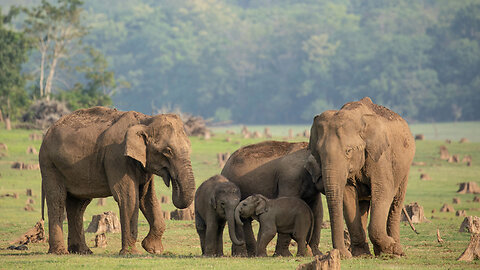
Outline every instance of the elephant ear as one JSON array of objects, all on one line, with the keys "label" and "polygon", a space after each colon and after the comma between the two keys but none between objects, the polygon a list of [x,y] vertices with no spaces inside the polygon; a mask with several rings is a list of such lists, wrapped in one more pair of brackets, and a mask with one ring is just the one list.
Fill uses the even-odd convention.
[{"label": "elephant ear", "polygon": [[261,195],[256,195],[256,202],[255,215],[258,216],[266,212],[268,212],[267,203],[267,198]]},{"label": "elephant ear", "polygon": [[145,169],[146,165],[146,141],[147,137],[146,130],[146,126],[142,125],[135,125],[128,128],[126,133],[124,142],[125,148],[124,155],[132,158],[140,162]]},{"label": "elephant ear", "polygon": [[363,126],[363,131],[361,136],[366,144],[366,149],[368,156],[372,158],[374,161],[378,161],[383,153],[385,152],[390,145],[387,135],[387,131],[384,125],[376,115],[370,114],[362,116]]},{"label": "elephant ear", "polygon": [[304,166],[304,168],[308,171],[312,178],[312,182],[316,184],[319,180],[321,176],[321,168],[318,163],[317,161],[311,153],[308,157]]},{"label": "elephant ear", "polygon": [[210,201],[211,206],[214,210],[215,209],[217,208],[215,196],[211,196]]}]

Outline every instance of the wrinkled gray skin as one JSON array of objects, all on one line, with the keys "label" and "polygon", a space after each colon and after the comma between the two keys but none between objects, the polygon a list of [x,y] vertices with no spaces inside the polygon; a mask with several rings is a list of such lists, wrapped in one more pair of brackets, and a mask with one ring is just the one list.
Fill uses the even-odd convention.
[{"label": "wrinkled gray skin", "polygon": [[[240,148],[228,159],[221,173],[240,188],[242,199],[254,194],[260,194],[271,199],[284,196],[300,198],[306,202],[313,211],[315,223],[310,246],[314,255],[322,254],[318,249],[323,213],[320,193],[323,189],[320,167],[307,148],[308,143],[294,143],[275,141],[267,141]],[[246,246],[232,246],[232,256],[256,256],[256,243],[251,224],[251,219],[243,221],[244,225],[236,234],[246,241]],[[279,234],[275,251],[275,255],[284,256],[292,256],[288,249],[291,239],[289,234]]]},{"label": "wrinkled gray skin", "polygon": [[[61,254],[72,253],[88,254],[93,252],[86,246],[83,225],[83,216],[85,209],[93,198],[113,196],[119,207],[122,236],[122,247],[119,254],[130,254],[139,253],[136,248],[138,212],[139,208],[149,222],[150,231],[141,244],[148,253],[160,253],[164,251],[161,239],[165,229],[165,224],[154,189],[153,174],[161,176],[168,187],[172,183],[172,197],[174,205],[179,208],[186,208],[192,203],[195,190],[195,184],[190,159],[190,142],[184,131],[183,123],[178,116],[172,114],[149,116],[132,111],[124,112],[102,107],[95,107],[90,109],[82,109],[63,117],[50,127],[46,134],[39,152],[39,159],[42,178],[42,219],[43,217],[43,198],[46,197],[49,221],[49,253]],[[63,215],[66,207],[68,221],[68,252],[65,247],[63,236]]]},{"label": "wrinkled gray skin", "polygon": [[235,216],[238,223],[242,223],[240,217],[245,218],[252,218],[259,221],[260,225],[257,240],[256,256],[267,256],[266,249],[267,245],[274,237],[277,233],[288,235],[296,241],[298,247],[297,252],[297,256],[306,256],[307,242],[309,243],[312,235],[314,219],[313,214],[309,206],[301,199],[293,197],[281,197],[270,200],[260,194],[256,194],[248,197],[244,200],[240,202],[235,210]]},{"label": "wrinkled gray skin", "polygon": [[215,175],[204,182],[199,186],[195,194],[195,223],[197,232],[199,236],[203,256],[223,256],[223,231],[225,226],[225,222],[228,222],[229,234],[232,242],[239,246],[245,244],[237,238],[235,234],[235,226],[234,211],[240,200],[240,191],[237,186],[221,175]]},{"label": "wrinkled gray skin", "polygon": [[[333,247],[340,250],[343,257],[349,258],[352,254],[344,247],[343,220],[344,215],[350,233],[353,224],[365,215],[359,201],[359,197],[367,195],[371,196],[371,213],[368,234],[373,245],[376,256],[384,253],[398,255],[403,255],[399,237],[399,225],[408,179],[408,174],[415,152],[415,142],[407,124],[400,116],[386,108],[372,103],[371,99],[367,97],[357,102],[346,103],[339,111],[327,111],[315,117],[312,125],[309,146],[315,159],[321,164],[322,174],[330,217]],[[344,198],[352,198],[346,202]],[[367,190],[367,194],[360,190]]]}]

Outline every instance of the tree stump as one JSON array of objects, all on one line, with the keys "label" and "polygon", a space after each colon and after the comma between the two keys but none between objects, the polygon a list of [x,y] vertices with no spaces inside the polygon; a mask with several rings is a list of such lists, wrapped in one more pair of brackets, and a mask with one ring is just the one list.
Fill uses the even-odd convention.
[{"label": "tree stump", "polygon": [[38,151],[34,148],[36,147],[30,146],[29,146],[26,151],[27,154],[33,154],[37,155],[38,153]]},{"label": "tree stump", "polygon": [[229,137],[228,137],[224,140],[227,142],[231,142],[233,140]]},{"label": "tree stump", "polygon": [[415,140],[424,140],[425,138],[423,134],[416,134],[415,136]]},{"label": "tree stump", "polygon": [[455,197],[452,199],[452,203],[455,204],[460,204],[460,198]]},{"label": "tree stump", "polygon": [[204,134],[204,140],[210,140],[211,138],[211,134],[207,129]]},{"label": "tree stump", "polygon": [[191,206],[185,209],[177,209],[171,212],[170,215],[171,220],[193,220],[195,219],[193,203]]},{"label": "tree stump", "polygon": [[105,206],[106,204],[106,198],[98,198],[97,202],[97,206]]},{"label": "tree stump", "polygon": [[26,204],[34,204],[34,200],[32,198],[28,198],[26,201]]},{"label": "tree stump", "polygon": [[170,198],[167,196],[164,195],[160,197],[162,198],[160,199],[161,203],[167,204],[170,203]]},{"label": "tree stump", "polygon": [[462,158],[462,163],[466,163],[467,166],[471,166],[472,160],[472,159],[471,155],[465,155],[463,159]]},{"label": "tree stump", "polygon": [[340,270],[340,262],[341,262],[339,250],[335,249],[333,249],[325,255],[319,255],[315,256],[315,260],[309,263],[302,264],[297,267],[297,270],[313,270],[317,269],[328,270]]},{"label": "tree stump", "polygon": [[408,219],[405,213],[406,212],[410,218],[412,223],[419,223],[428,222],[428,218],[425,218],[424,211],[423,207],[418,204],[419,203],[415,202],[405,205],[405,211],[404,213],[402,210],[401,221],[408,221]]},{"label": "tree stump", "polygon": [[457,260],[460,261],[471,261],[480,259],[480,233],[476,233],[471,235],[470,241],[466,249]]},{"label": "tree stump", "polygon": [[466,210],[457,210],[456,212],[456,216],[466,217],[467,215]]},{"label": "tree stump", "polygon": [[445,204],[441,207],[440,212],[455,212],[454,208],[451,206],[447,204]]},{"label": "tree stump", "polygon": [[162,211],[162,215],[165,220],[169,220],[171,219],[171,215],[170,212],[166,211]]},{"label": "tree stump", "polygon": [[293,139],[294,138],[293,134],[293,130],[290,128],[288,131],[288,139]]},{"label": "tree stump", "polygon": [[480,202],[480,197],[476,196],[473,198],[473,202]]},{"label": "tree stump", "polygon": [[468,216],[467,218],[466,216],[460,227],[459,232],[463,232],[476,233],[480,233],[480,218],[476,216]]},{"label": "tree stump", "polygon": [[249,130],[248,130],[247,126],[243,126],[241,130],[241,134],[243,135],[250,134]]},{"label": "tree stump", "polygon": [[448,160],[450,157],[450,155],[446,146],[442,145],[441,147],[440,145],[440,159],[444,160]]},{"label": "tree stump", "polygon": [[476,194],[480,194],[480,188],[477,184],[476,182],[463,182],[465,183],[460,183],[460,186],[458,191],[457,192],[457,193],[462,194],[471,193]]},{"label": "tree stump", "polygon": [[450,163],[459,163],[460,161],[459,155],[457,154],[453,154],[455,155],[451,155],[447,161]]},{"label": "tree stump", "polygon": [[272,135],[270,129],[271,128],[265,127],[264,132],[265,137],[268,138],[272,138]]},{"label": "tree stump", "polygon": [[424,173],[420,174],[420,180],[427,181],[431,180],[431,178],[428,174]]},{"label": "tree stump", "polygon": [[102,234],[97,234],[95,237],[95,246],[93,247],[100,248],[106,248],[107,246],[107,241],[105,233],[100,233]]},{"label": "tree stump", "polygon": [[254,137],[252,138],[262,138],[262,134],[258,131],[255,131],[252,136]]},{"label": "tree stump", "polygon": [[459,142],[460,143],[467,143],[470,141],[466,138],[461,138]]},{"label": "tree stump", "polygon": [[11,197],[15,199],[18,199],[18,195],[17,193],[13,193],[9,194],[11,193],[5,193],[7,194],[0,195],[0,197]]},{"label": "tree stump", "polygon": [[0,150],[4,151],[8,151],[8,148],[6,144],[2,143],[0,143]]},{"label": "tree stump", "polygon": [[303,136],[303,137],[308,138],[310,137],[310,130],[306,129],[305,131],[304,129]]},{"label": "tree stump", "polygon": [[39,220],[34,227],[30,229],[20,237],[17,239],[10,242],[10,244],[23,245],[23,244],[34,243],[41,243],[46,242],[46,238],[44,226],[44,220]]},{"label": "tree stump", "polygon": [[220,168],[223,168],[226,162],[230,156],[230,153],[226,152],[228,153],[217,153],[217,161]]},{"label": "tree stump", "polygon": [[15,169],[24,170],[32,170],[39,169],[39,164],[26,164],[22,162],[14,162],[11,167],[11,168]]},{"label": "tree stump", "polygon": [[444,240],[441,238],[440,233],[438,227],[437,229],[437,241],[439,244],[443,244]]},{"label": "tree stump", "polygon": [[446,138],[445,143],[450,144],[453,142],[449,139],[447,139]]},{"label": "tree stump", "polygon": [[26,196],[31,196],[29,197],[33,196],[33,192],[32,189],[26,189]]},{"label": "tree stump", "polygon": [[26,204],[24,208],[25,211],[34,211],[34,207],[30,204]]},{"label": "tree stump", "polygon": [[29,135],[29,139],[33,141],[39,141],[43,139],[43,135],[41,134],[33,133]]},{"label": "tree stump", "polygon": [[121,226],[118,218],[114,212],[109,211],[101,214],[92,216],[92,220],[88,227],[86,231],[87,232],[98,234],[104,233],[108,232],[117,233],[121,232]]}]

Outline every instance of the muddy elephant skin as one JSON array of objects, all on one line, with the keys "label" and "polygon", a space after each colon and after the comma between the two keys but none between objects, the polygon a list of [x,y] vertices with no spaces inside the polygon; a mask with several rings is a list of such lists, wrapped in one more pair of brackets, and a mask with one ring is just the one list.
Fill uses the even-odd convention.
[{"label": "muddy elephant skin", "polygon": [[228,223],[228,227],[230,238],[235,245],[244,245],[243,241],[239,241],[236,235],[234,212],[236,207],[240,201],[240,191],[237,186],[221,175],[215,175],[204,182],[199,186],[195,194],[195,223],[197,232],[199,236],[203,256],[223,256],[223,233],[226,221]]},{"label": "muddy elephant skin", "polygon": [[[190,159],[191,145],[184,131],[183,123],[177,115],[169,114],[149,116],[134,111],[124,112],[102,107],[95,107],[76,111],[58,120],[47,132],[40,148],[39,157],[42,179],[42,217],[44,198],[47,202],[49,223],[49,253],[61,254],[72,253],[90,254],[91,250],[86,246],[83,225],[83,216],[85,209],[93,198],[113,196],[119,207],[122,233],[122,248],[119,254],[133,254],[138,252],[135,246],[137,235],[138,210],[140,209],[150,224],[150,231],[141,244],[148,253],[162,253],[163,248],[161,239],[165,229],[165,225],[157,198],[155,194],[153,175],[161,176],[167,186],[172,185],[172,196],[174,205],[179,208],[186,208],[192,203],[195,190],[195,184]],[[65,207],[68,219],[68,251],[65,247],[62,232],[63,215]]]},{"label": "muddy elephant skin", "polygon": [[313,214],[309,206],[301,199],[294,197],[281,197],[270,200],[262,195],[257,194],[248,197],[240,202],[235,210],[235,216],[238,223],[242,222],[240,218],[252,218],[259,221],[260,225],[257,240],[256,256],[267,256],[266,249],[267,245],[274,237],[277,233],[288,235],[297,242],[297,256],[306,256],[307,244],[311,241],[314,219]]},{"label": "muddy elephant skin", "polygon": [[[260,194],[270,199],[284,196],[300,198],[306,202],[313,211],[315,221],[315,225],[310,246],[314,255],[321,254],[318,247],[323,216],[322,203],[320,193],[323,189],[320,167],[307,148],[308,144],[303,142],[295,143],[276,141],[267,141],[246,146],[239,149],[228,159],[221,173],[240,188],[242,199],[254,194]],[[247,247],[232,246],[232,255],[239,256],[255,256],[256,243],[251,225],[251,220],[245,220],[242,227],[236,235],[243,235]],[[288,249],[291,240],[290,234],[278,234],[275,255],[284,256],[292,256]]]},{"label": "muddy elephant skin", "polygon": [[[400,244],[399,233],[400,220],[408,179],[409,170],[415,153],[415,142],[406,121],[397,114],[384,107],[375,104],[367,97],[359,101],[347,103],[339,110],[327,111],[315,117],[312,126],[309,147],[316,160],[321,164],[322,176],[330,217],[332,236],[333,248],[339,249],[343,257],[349,257],[353,255],[344,247],[343,220],[344,216],[350,233],[355,230],[352,225],[365,215],[365,211],[369,206],[363,207],[358,203],[362,198],[370,198],[370,221],[368,225],[368,235],[373,245],[376,256],[384,253],[398,255],[404,254]],[[365,231],[354,234],[363,236],[359,237],[358,242],[365,238]],[[363,190],[367,190],[368,194],[364,194]],[[348,197],[350,201],[343,201]]]}]

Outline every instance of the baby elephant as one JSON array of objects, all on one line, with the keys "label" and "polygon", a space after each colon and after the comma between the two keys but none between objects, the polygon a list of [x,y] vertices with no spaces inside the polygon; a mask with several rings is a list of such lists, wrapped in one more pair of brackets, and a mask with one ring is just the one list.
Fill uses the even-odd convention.
[{"label": "baby elephant", "polygon": [[235,226],[234,211],[240,200],[241,196],[240,191],[236,185],[221,175],[216,175],[203,182],[198,188],[195,195],[195,222],[197,233],[199,234],[202,253],[205,256],[223,256],[223,232],[225,225],[228,220],[229,234],[232,241],[235,245],[244,245],[243,241],[238,240],[235,230]]},{"label": "baby elephant", "polygon": [[235,210],[235,217],[238,224],[242,224],[240,217],[245,218],[251,217],[259,221],[260,225],[257,240],[256,256],[267,256],[266,251],[267,244],[273,239],[278,231],[278,235],[287,234],[298,243],[297,256],[306,256],[306,243],[310,243],[313,227],[313,214],[309,206],[301,199],[294,197],[282,197],[275,199],[269,199],[259,194],[255,194],[240,202]]}]

